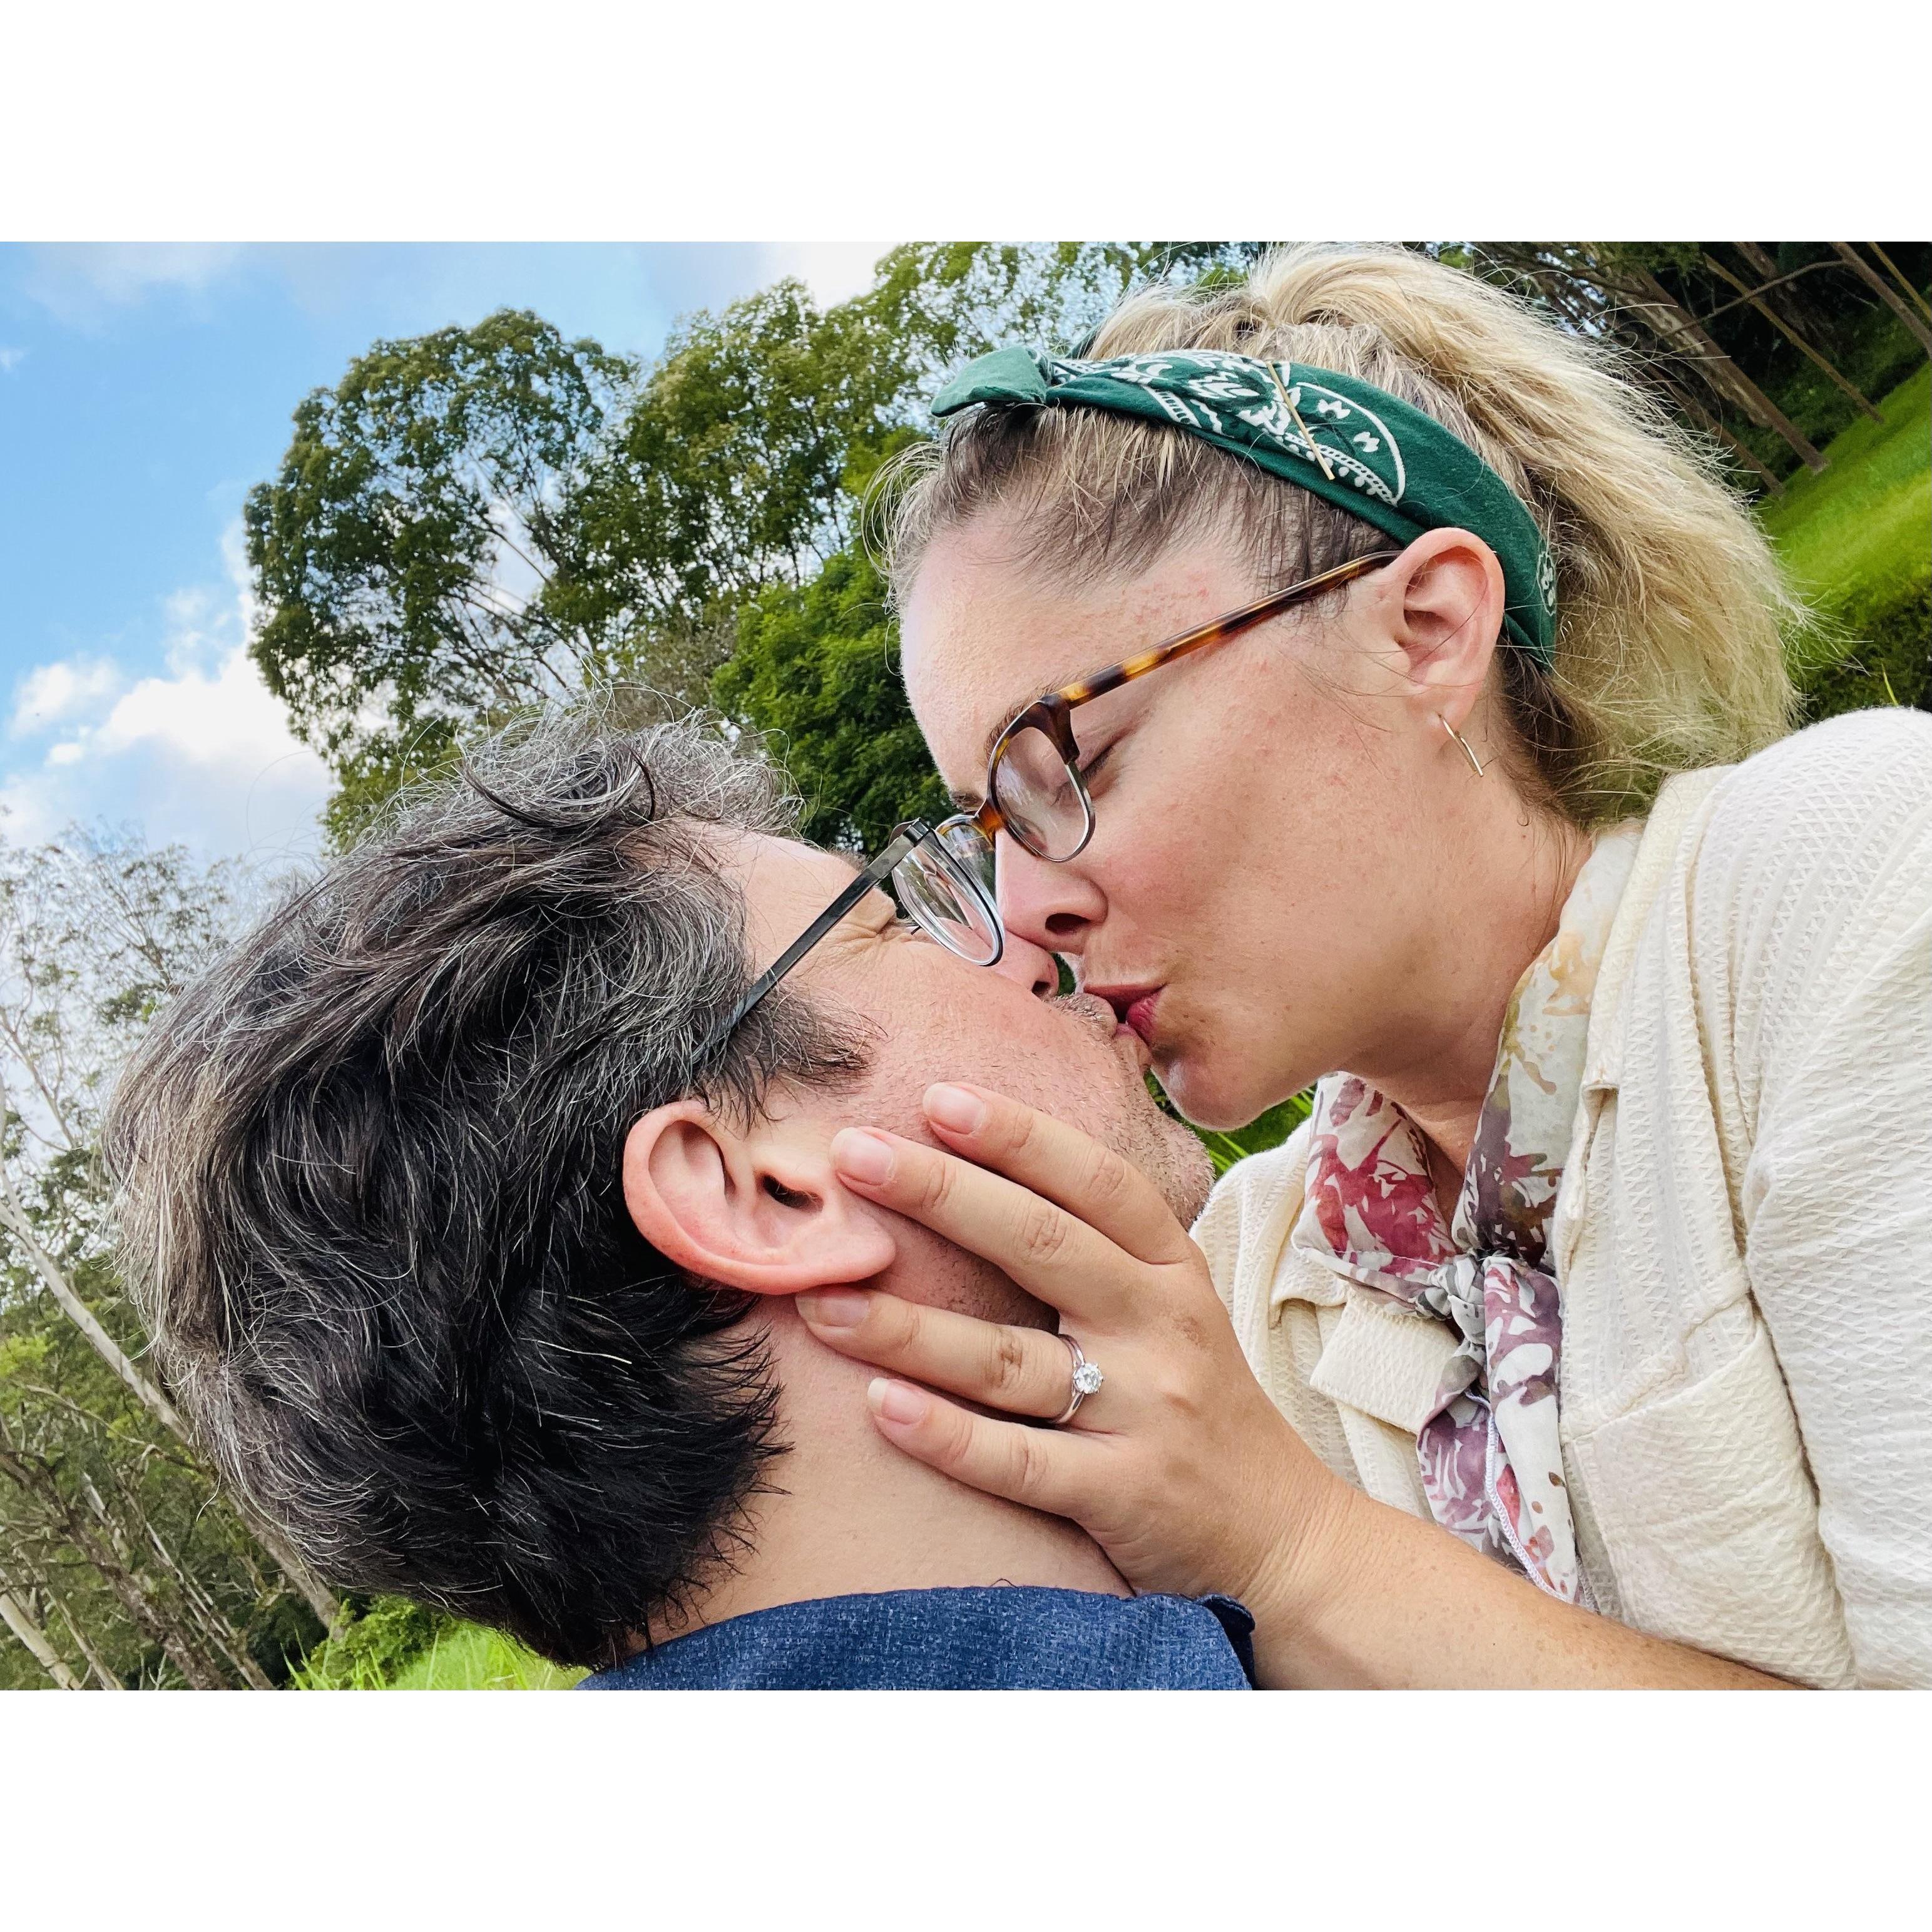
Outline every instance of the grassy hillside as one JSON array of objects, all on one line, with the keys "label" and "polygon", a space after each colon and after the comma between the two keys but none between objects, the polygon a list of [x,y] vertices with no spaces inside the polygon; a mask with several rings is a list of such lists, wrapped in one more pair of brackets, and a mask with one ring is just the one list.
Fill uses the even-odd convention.
[{"label": "grassy hillside", "polygon": [[1866,705],[1932,701],[1932,364],[1925,364],[1883,400],[1882,425],[1862,416],[1828,446],[1828,468],[1821,474],[1800,472],[1781,497],[1762,504],[1760,518],[1798,584],[1818,604],[1827,622],[1796,669],[1814,717]]},{"label": "grassy hillside", "polygon": [[584,1673],[564,1670],[525,1649],[500,1634],[473,1625],[458,1625],[440,1633],[430,1648],[397,1676],[388,1688],[401,1690],[545,1690],[569,1688]]},{"label": "grassy hillside", "polygon": [[364,1601],[335,1636],[311,1654],[293,1679],[294,1688],[303,1690],[519,1690],[568,1688],[584,1673],[560,1669],[496,1631],[452,1619],[398,1598]]}]

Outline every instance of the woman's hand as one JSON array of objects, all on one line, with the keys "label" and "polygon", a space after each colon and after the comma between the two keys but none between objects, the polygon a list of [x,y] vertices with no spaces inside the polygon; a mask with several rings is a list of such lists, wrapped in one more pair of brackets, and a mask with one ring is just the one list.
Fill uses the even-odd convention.
[{"label": "woman's hand", "polygon": [[[1058,1430],[986,1417],[896,1379],[874,1382],[870,1396],[876,1426],[906,1453],[974,1487],[1079,1522],[1136,1588],[1194,1596],[1217,1591],[1241,1598],[1262,1622],[1313,1526],[1354,1493],[1320,1464],[1276,1410],[1250,1371],[1201,1254],[1151,1183],[1120,1155],[1048,1116],[980,1088],[942,1085],[928,1090],[925,1108],[935,1136],[962,1157],[871,1128],[842,1132],[832,1151],[844,1184],[987,1260],[1062,1316],[1062,1326],[1106,1380]],[[911,1304],[880,1292],[838,1288],[799,1296],[798,1309],[818,1340],[836,1351],[1008,1414],[1048,1421],[1066,1409],[1071,1395],[1070,1352],[1055,1335]]]},{"label": "woman's hand", "polygon": [[[1106,1378],[1064,1426],[1048,1429],[980,1414],[897,1378],[872,1384],[871,1407],[880,1432],[906,1453],[974,1487],[1078,1522],[1138,1589],[1236,1596],[1255,1615],[1258,1676],[1265,1686],[1773,1688],[1760,1672],[1637,1632],[1552,1598],[1430,1522],[1369,1499],[1318,1462],[1250,1373],[1201,1256],[1150,1183],[1120,1156],[1054,1119],[980,1088],[942,1085],[928,1090],[925,1107],[934,1132],[957,1156],[870,1128],[842,1132],[832,1152],[845,1184],[988,1260],[1063,1317],[1062,1325]],[[913,1304],[879,1292],[838,1288],[796,1298],[812,1333],[830,1348],[1006,1414],[1048,1420],[1065,1410],[1071,1392],[1070,1352],[1055,1336]]]}]

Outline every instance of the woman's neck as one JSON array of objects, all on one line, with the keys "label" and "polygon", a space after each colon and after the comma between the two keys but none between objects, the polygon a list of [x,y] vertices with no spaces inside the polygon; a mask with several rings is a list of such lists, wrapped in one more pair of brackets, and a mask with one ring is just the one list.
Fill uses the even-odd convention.
[{"label": "woman's neck", "polygon": [[1525,813],[1513,794],[1474,830],[1467,862],[1450,874],[1446,904],[1437,922],[1435,970],[1416,978],[1426,998],[1399,1016],[1372,1062],[1349,1067],[1386,1094],[1420,1127],[1441,1156],[1438,1190],[1454,1202],[1492,1076],[1509,1000],[1524,973],[1556,934],[1564,905],[1592,849],[1592,835],[1566,821]]}]

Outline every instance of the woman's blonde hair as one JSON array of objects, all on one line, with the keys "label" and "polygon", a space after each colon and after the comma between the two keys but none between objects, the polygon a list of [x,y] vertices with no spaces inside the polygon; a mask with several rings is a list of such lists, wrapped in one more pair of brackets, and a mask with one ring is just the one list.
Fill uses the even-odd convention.
[{"label": "woman's blonde hair", "polygon": [[[1793,701],[1782,634],[1805,620],[1756,520],[1726,484],[1714,452],[1682,429],[1624,372],[1614,350],[1562,332],[1522,302],[1468,274],[1400,247],[1299,244],[1270,251],[1243,284],[1207,289],[1154,286],[1125,298],[1085,349],[1094,358],[1170,350],[1211,349],[1326,368],[1368,380],[1426,412],[1473,446],[1528,504],[1557,562],[1559,621],[1552,671],[1507,645],[1497,653],[1506,713],[1522,748],[1508,760],[1527,790],[1584,826],[1644,809],[1666,775],[1744,758],[1790,729]],[[901,458],[884,496],[890,575],[902,600],[933,536],[996,507],[1015,512],[1026,563],[1071,580],[1148,566],[1180,542],[1232,538],[1265,582],[1286,584],[1387,544],[1371,526],[1182,431],[1091,409],[992,406],[956,419],[943,439]]]}]

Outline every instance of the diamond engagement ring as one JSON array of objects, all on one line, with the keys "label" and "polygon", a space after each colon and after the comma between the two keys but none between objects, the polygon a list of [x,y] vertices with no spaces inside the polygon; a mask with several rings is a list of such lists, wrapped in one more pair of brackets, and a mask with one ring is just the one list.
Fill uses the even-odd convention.
[{"label": "diamond engagement ring", "polygon": [[1077,1342],[1070,1335],[1063,1333],[1058,1337],[1066,1345],[1072,1358],[1072,1371],[1070,1400],[1064,1411],[1052,1420],[1052,1426],[1064,1424],[1072,1418],[1086,1398],[1098,1391],[1106,1379],[1098,1366],[1088,1360]]}]

